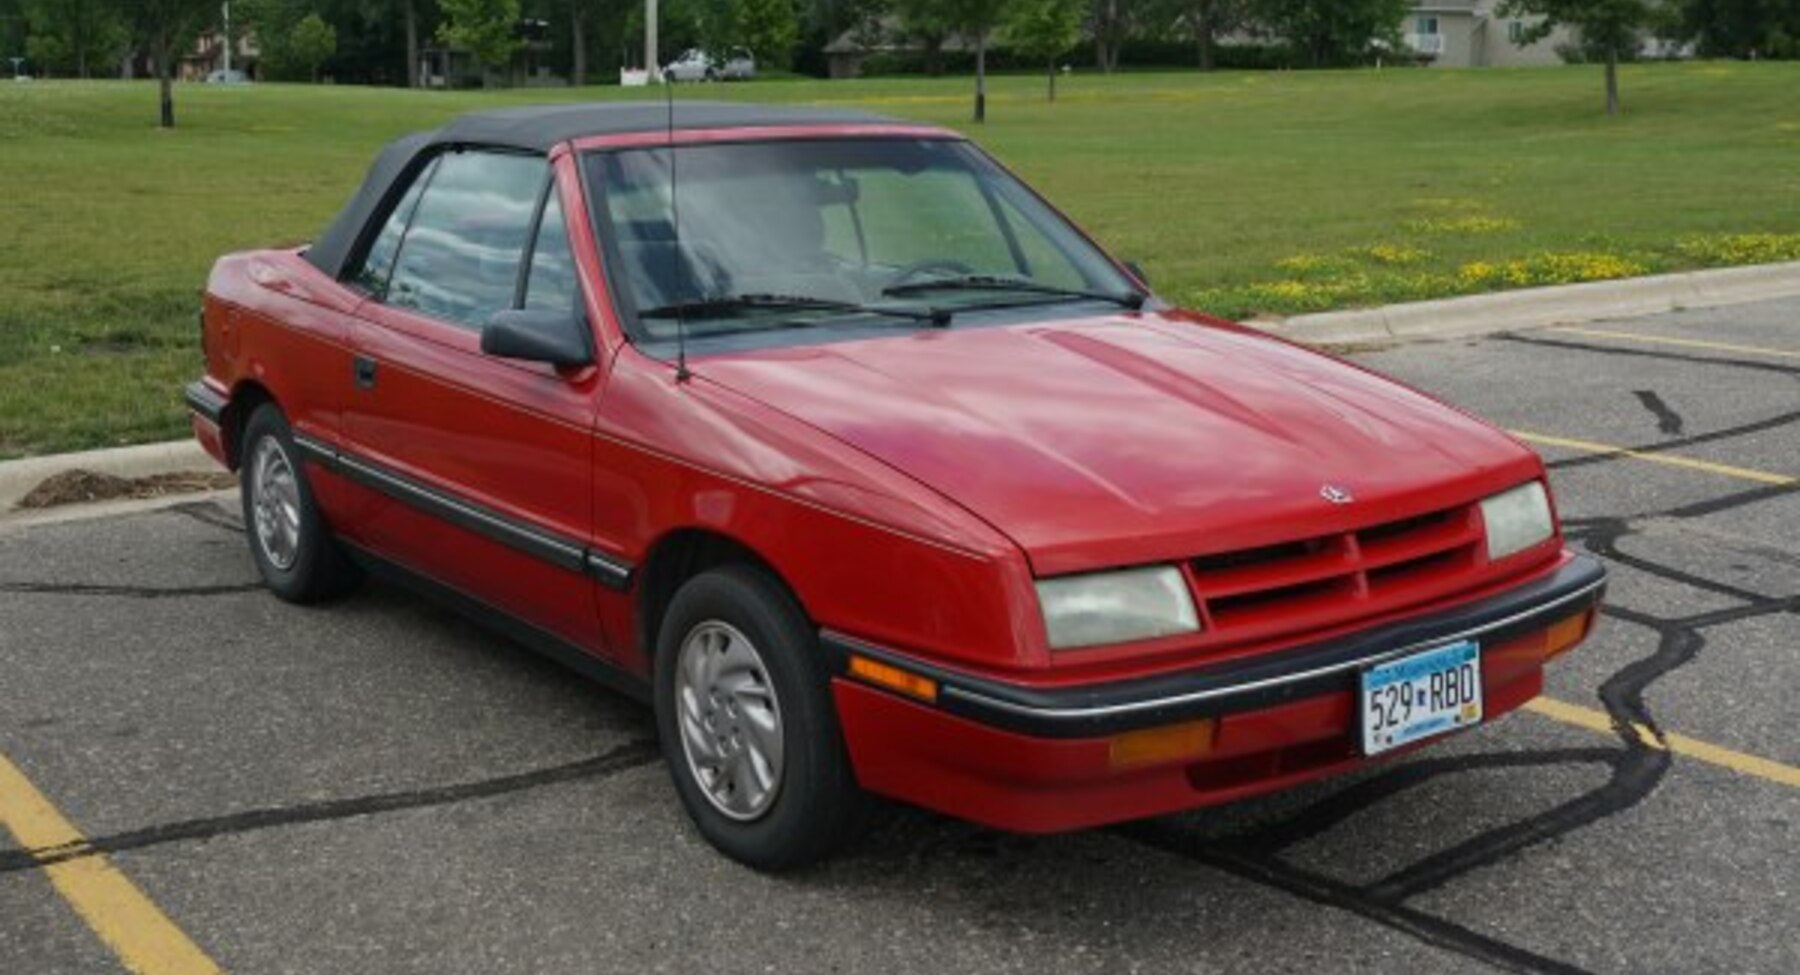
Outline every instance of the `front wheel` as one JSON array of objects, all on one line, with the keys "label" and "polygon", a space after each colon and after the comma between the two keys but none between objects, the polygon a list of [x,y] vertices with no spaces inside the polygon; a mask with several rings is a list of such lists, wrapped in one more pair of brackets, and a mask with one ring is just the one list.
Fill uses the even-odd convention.
[{"label": "front wheel", "polygon": [[240,478],[244,521],[254,561],[267,586],[279,597],[293,603],[314,603],[348,592],[361,582],[362,574],[337,545],[316,505],[285,418],[272,403],[257,408],[244,427]]},{"label": "front wheel", "polygon": [[656,652],[655,706],[664,756],[684,807],[707,840],[730,857],[757,869],[780,870],[805,866],[827,856],[861,827],[868,799],[854,781],[811,626],[786,590],[765,572],[746,566],[730,566],[701,574],[679,589],[662,624]]}]

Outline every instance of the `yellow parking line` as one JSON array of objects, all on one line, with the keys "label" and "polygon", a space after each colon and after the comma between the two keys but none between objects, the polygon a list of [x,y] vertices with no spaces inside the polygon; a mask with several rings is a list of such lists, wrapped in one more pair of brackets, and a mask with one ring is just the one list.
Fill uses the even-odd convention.
[{"label": "yellow parking line", "polygon": [[1630,448],[1579,439],[1561,437],[1512,429],[1512,435],[1528,442],[1598,454],[1617,456],[1675,467],[1685,468],[1762,483],[1783,486],[1800,485],[1800,477],[1717,463],[1683,456]]},{"label": "yellow parking line", "polygon": [[1726,352],[1800,359],[1800,351],[1770,348],[1737,344],[1608,330],[1564,326],[1550,328],[1546,331],[1594,337],[1696,348]]},{"label": "yellow parking line", "polygon": [[[1651,729],[1641,724],[1633,724],[1633,730],[1641,742],[1649,747],[1663,750],[1787,786],[1800,788],[1800,769],[1780,762],[1718,746],[1677,733],[1665,733],[1660,740]],[[1612,718],[1603,712],[1571,704],[1547,697],[1540,697],[1525,703],[1525,709],[1548,718],[1602,733],[1612,733],[1614,729]]]},{"label": "yellow parking line", "polygon": [[[221,970],[150,899],[103,855],[93,854],[57,862],[47,862],[42,868],[57,890],[127,968],[137,975],[217,975]],[[87,848],[89,842],[5,756],[0,754],[0,824],[12,833],[22,848],[37,853]]]}]

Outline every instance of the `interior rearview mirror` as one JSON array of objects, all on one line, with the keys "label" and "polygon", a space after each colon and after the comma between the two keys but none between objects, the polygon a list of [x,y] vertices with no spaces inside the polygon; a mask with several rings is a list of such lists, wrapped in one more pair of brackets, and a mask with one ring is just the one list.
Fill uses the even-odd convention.
[{"label": "interior rearview mirror", "polygon": [[572,368],[593,364],[594,356],[585,322],[570,311],[524,310],[504,310],[493,315],[481,332],[481,349],[483,353],[498,357],[545,363],[560,368]]}]

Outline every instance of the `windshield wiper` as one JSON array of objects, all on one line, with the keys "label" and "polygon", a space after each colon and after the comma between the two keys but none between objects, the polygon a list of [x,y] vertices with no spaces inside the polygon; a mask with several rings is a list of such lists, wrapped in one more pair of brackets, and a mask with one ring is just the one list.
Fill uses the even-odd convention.
[{"label": "windshield wiper", "polygon": [[702,319],[729,315],[747,309],[769,309],[810,310],[881,315],[908,319],[942,327],[951,323],[951,312],[933,308],[918,309],[893,306],[869,305],[810,296],[751,293],[753,294],[723,295],[670,304],[639,312],[639,318],[665,318],[690,317]]},{"label": "windshield wiper", "polygon": [[937,290],[977,290],[1024,293],[1066,298],[1100,300],[1120,305],[1134,311],[1143,308],[1148,296],[1142,292],[1132,291],[1121,293],[1064,288],[1023,279],[989,275],[968,275],[930,279],[892,286],[883,290],[883,295],[896,297]]}]

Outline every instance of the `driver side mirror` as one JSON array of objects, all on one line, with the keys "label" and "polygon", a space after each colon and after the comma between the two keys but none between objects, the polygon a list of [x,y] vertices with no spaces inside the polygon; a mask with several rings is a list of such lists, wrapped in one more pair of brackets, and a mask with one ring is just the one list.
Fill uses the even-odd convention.
[{"label": "driver side mirror", "polygon": [[1151,286],[1151,282],[1143,268],[1137,261],[1132,260],[1128,260],[1123,262],[1126,269],[1142,284],[1147,288]]},{"label": "driver side mirror", "polygon": [[593,364],[595,358],[584,321],[571,311],[523,310],[504,310],[493,315],[481,332],[481,349],[484,354],[505,358],[545,363],[560,369],[575,368]]}]

